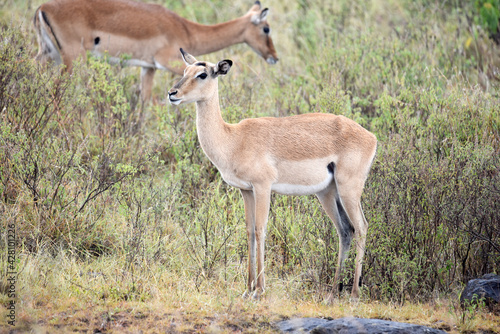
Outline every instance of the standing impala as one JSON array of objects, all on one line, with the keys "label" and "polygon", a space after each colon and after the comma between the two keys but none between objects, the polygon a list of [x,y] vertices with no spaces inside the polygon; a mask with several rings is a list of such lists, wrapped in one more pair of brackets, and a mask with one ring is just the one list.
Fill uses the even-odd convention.
[{"label": "standing impala", "polygon": [[270,28],[266,20],[268,9],[262,9],[258,0],[245,15],[231,21],[214,25],[203,25],[186,20],[173,12],[159,5],[142,3],[129,0],[53,0],[39,6],[34,17],[34,25],[38,37],[39,51],[36,59],[42,62],[52,60],[59,64],[63,63],[70,72],[72,68],[72,62],[80,56],[85,56],[87,50],[97,55],[108,54],[110,62],[125,65],[142,67],[141,76],[141,96],[143,101],[149,99],[156,69],[166,69],[182,75],[184,66],[178,53],[179,47],[183,46],[194,55],[201,55],[213,52],[238,43],[246,43],[270,64],[275,64],[278,60],[270,33]]},{"label": "standing impala", "polygon": [[360,197],[376,151],[377,141],[374,135],[355,122],[343,116],[318,113],[279,118],[269,117],[243,120],[236,125],[223,122],[219,105],[218,88],[218,76],[226,74],[232,65],[232,60],[223,60],[215,65],[207,62],[198,62],[193,56],[180,49],[187,66],[182,79],[168,92],[170,104],[176,104],[196,102],[196,123],[199,141],[204,152],[220,172],[223,179],[229,184],[240,189],[244,200],[249,252],[248,279],[246,297],[252,293],[254,298],[258,298],[264,291],[264,248],[266,227],[270,205],[271,192],[289,195],[299,195],[316,194],[329,217],[333,220],[340,239],[338,264],[334,282],[337,287],[344,262],[348,255],[352,237],[356,238],[356,264],[352,296],[359,297],[359,286],[368,224],[361,209]]}]

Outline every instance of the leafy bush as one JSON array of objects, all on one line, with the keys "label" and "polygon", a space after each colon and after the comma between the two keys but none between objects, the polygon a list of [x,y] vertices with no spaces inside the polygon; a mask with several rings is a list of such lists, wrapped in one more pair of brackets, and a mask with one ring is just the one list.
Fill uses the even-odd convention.
[{"label": "leafy bush", "polygon": [[475,3],[476,8],[479,14],[477,17],[478,23],[485,27],[486,30],[491,34],[497,34],[500,17],[500,2],[497,0],[476,0]]},{"label": "leafy bush", "polygon": [[105,214],[106,204],[100,208],[97,199],[103,197],[109,201],[108,193],[116,193],[117,185],[143,170],[151,156],[149,152],[137,151],[137,156],[131,156],[126,153],[130,147],[124,141],[130,127],[126,119],[130,104],[124,99],[122,89],[115,78],[108,78],[104,73],[109,73],[109,65],[93,61],[85,74],[79,73],[71,78],[67,76],[60,77],[57,69],[47,70],[36,65],[24,54],[19,54],[18,50],[26,48],[21,35],[13,31],[2,31],[3,41],[0,51],[1,55],[0,108],[2,112],[0,167],[2,172],[0,190],[5,206],[18,208],[17,212],[10,217],[19,223],[19,234],[28,248],[33,251],[48,241],[53,245],[60,244],[72,247],[79,251],[100,254],[114,242],[114,238],[99,238],[102,227],[102,218]]}]

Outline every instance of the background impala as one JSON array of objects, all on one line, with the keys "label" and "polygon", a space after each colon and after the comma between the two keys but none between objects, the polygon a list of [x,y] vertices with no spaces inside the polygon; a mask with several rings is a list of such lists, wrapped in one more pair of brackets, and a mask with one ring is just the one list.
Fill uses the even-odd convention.
[{"label": "background impala", "polygon": [[[177,50],[182,47],[194,55],[200,55],[210,53],[238,43],[246,43],[270,64],[276,64],[278,57],[270,33],[270,27],[267,22],[268,8],[262,9],[258,0],[245,15],[230,21],[213,25],[204,25],[192,22],[159,5],[127,0],[53,0],[39,6],[34,16],[34,25],[38,37],[39,51],[36,58],[42,62],[53,60],[57,64],[63,63],[70,72],[73,61],[89,51],[97,55],[108,54],[110,62],[142,67],[141,76],[141,96],[144,101],[150,98],[154,75],[157,69],[168,70],[181,75],[184,67]],[[119,57],[129,55],[129,59]]]}]

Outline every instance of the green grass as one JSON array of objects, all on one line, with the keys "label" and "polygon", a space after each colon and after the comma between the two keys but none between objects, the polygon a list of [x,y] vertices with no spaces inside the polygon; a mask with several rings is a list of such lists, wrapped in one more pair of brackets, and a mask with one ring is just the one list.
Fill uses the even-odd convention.
[{"label": "green grass", "polygon": [[[38,50],[30,19],[40,2],[6,1],[0,12],[0,208],[1,223],[0,260],[0,326],[8,327],[7,224],[16,224],[17,330],[143,332],[274,332],[274,322],[293,317],[326,317],[359,316],[417,323],[455,332],[499,331],[500,318],[483,307],[461,309],[457,298],[466,281],[490,272],[499,273],[500,253],[500,107],[499,84],[495,71],[500,61],[498,51],[478,25],[470,26],[464,14],[479,15],[472,3],[419,1],[372,1],[363,6],[350,2],[309,1],[262,3],[271,8],[270,25],[280,60],[276,66],[269,66],[244,44],[198,58],[214,62],[228,57],[235,62],[232,71],[218,83],[224,120],[235,123],[244,118],[322,112],[346,115],[376,134],[380,145],[362,200],[369,227],[361,300],[354,303],[344,294],[330,306],[324,302],[335,270],[338,242],[333,224],[326,216],[314,196],[292,197],[273,195],[266,244],[267,291],[261,302],[242,300],[246,279],[247,248],[243,204],[239,191],[225,184],[199,147],[196,134],[194,105],[171,107],[165,94],[179,78],[161,71],[155,76],[154,101],[143,110],[138,107],[139,69],[120,69],[90,58],[75,66],[73,75],[60,78],[58,68],[41,68],[31,60]],[[192,1],[162,3],[185,17],[204,23],[225,21],[247,12],[252,2],[211,2],[209,6]],[[343,284],[352,284],[354,255],[350,255]]]}]

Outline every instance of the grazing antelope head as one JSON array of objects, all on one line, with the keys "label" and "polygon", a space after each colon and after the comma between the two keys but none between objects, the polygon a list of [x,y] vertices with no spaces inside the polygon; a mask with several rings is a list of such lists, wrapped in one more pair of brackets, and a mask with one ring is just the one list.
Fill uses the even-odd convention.
[{"label": "grazing antelope head", "polygon": [[248,278],[246,296],[257,298],[264,292],[264,250],[266,227],[270,205],[271,192],[289,195],[316,195],[327,214],[333,221],[340,239],[338,264],[335,276],[335,283],[339,282],[341,271],[354,237],[357,252],[354,283],[352,291],[353,298],[358,295],[368,224],[362,211],[360,199],[376,150],[377,142],[375,136],[355,122],[343,116],[320,113],[298,115],[280,118],[264,118],[246,119],[236,124],[227,124],[222,118],[218,98],[218,77],[227,73],[233,63],[229,60],[223,60],[215,64],[199,61],[181,49],[182,56],[187,66],[183,77],[168,93],[170,102],[176,105],[192,102],[196,102],[196,123],[199,142],[206,155],[218,169],[223,179],[230,185],[239,188],[244,200],[248,242]]},{"label": "grazing antelope head", "polygon": [[[184,67],[177,50],[182,46],[195,56],[210,53],[238,43],[246,43],[270,64],[274,64],[279,60],[270,34],[270,27],[266,20],[269,10],[266,8],[262,9],[258,0],[245,15],[230,21],[213,25],[204,25],[189,21],[160,5],[143,3],[130,0],[52,0],[41,5],[36,11],[34,18],[34,26],[38,37],[39,49],[36,59],[43,63],[50,59],[58,64],[64,64],[67,71],[71,71],[73,62],[80,56],[85,57],[87,50],[98,56],[107,55],[107,59],[112,63],[128,66],[142,66],[141,79],[141,96],[144,101],[149,99],[156,69],[168,70],[182,75]],[[126,60],[123,55],[129,56]]]},{"label": "grazing antelope head", "polygon": [[275,64],[278,60],[277,54],[271,37],[271,29],[266,19],[270,10],[267,8],[261,10],[261,6],[260,1],[256,1],[255,5],[252,8],[247,15],[249,15],[252,25],[249,25],[244,34],[245,42],[258,54],[262,57],[270,64]]}]

